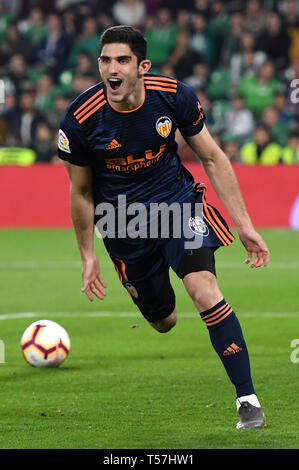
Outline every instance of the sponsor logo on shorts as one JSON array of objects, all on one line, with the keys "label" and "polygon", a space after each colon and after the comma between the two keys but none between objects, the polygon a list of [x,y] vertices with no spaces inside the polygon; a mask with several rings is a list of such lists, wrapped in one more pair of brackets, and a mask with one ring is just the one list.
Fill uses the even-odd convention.
[{"label": "sponsor logo on shorts", "polygon": [[189,227],[191,231],[195,234],[197,234],[203,236],[208,236],[209,234],[209,229],[207,225],[201,217],[197,216],[195,217],[190,217],[189,220]]},{"label": "sponsor logo on shorts", "polygon": [[128,282],[124,282],[124,286],[128,291],[130,295],[137,299],[138,298],[138,294],[136,289],[132,284]]},{"label": "sponsor logo on shorts", "polygon": [[69,145],[69,141],[66,135],[61,128],[60,130],[59,128],[58,139],[58,148],[63,151],[69,153],[71,153]]},{"label": "sponsor logo on shorts", "polygon": [[172,127],[172,122],[170,118],[166,116],[163,116],[159,118],[156,123],[156,129],[160,136],[161,136],[164,138],[168,137],[171,131]]}]

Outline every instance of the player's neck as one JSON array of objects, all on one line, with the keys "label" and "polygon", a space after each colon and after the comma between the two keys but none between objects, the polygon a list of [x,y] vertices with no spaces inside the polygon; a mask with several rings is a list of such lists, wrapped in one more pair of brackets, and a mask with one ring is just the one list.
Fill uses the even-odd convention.
[{"label": "player's neck", "polygon": [[108,95],[109,102],[112,107],[116,110],[120,112],[129,112],[139,108],[144,103],[145,97],[145,91],[143,79],[137,82],[137,84],[132,92],[119,101],[112,97]]}]

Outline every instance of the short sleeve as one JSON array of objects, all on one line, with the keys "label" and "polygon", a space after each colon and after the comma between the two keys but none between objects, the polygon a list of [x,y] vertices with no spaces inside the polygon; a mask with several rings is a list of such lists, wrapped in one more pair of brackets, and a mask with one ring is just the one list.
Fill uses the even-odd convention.
[{"label": "short sleeve", "polygon": [[198,134],[202,130],[204,123],[205,119],[205,115],[203,109],[197,96],[193,89],[189,86],[181,82],[178,82],[177,101],[176,109],[178,126],[183,136],[189,137]]},{"label": "short sleeve", "polygon": [[60,128],[58,132],[58,155],[61,159],[69,162],[75,165],[82,166],[87,166],[90,164],[88,154],[88,147],[83,132],[79,125],[72,117],[68,110],[62,119],[60,124]]}]

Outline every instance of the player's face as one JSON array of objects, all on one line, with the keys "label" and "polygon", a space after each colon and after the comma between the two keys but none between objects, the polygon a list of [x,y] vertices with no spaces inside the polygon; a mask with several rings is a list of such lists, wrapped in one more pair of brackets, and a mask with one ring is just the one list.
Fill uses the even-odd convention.
[{"label": "player's face", "polygon": [[117,43],[111,43],[103,46],[99,60],[99,67],[102,78],[106,86],[109,100],[119,109],[132,109],[140,105],[144,98],[143,75],[149,70],[151,63],[147,60],[142,61],[138,66],[137,56],[131,50],[129,44]]}]

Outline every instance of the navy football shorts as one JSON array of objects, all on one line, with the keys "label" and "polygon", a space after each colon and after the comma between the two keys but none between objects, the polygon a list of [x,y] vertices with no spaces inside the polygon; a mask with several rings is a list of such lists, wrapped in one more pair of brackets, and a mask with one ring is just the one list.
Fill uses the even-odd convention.
[{"label": "navy football shorts", "polygon": [[[169,271],[170,266],[180,279],[184,279],[187,274],[204,270],[216,274],[214,252],[218,247],[230,245],[234,239],[226,223],[217,210],[205,201],[205,185],[197,184],[190,201],[202,203],[202,212],[200,216],[191,217],[184,222],[193,233],[190,239],[187,230],[183,232],[180,238],[171,237],[167,239],[149,240],[144,241],[145,250],[143,254],[134,256],[138,242],[117,239],[104,239],[104,243],[117,271],[120,280],[143,315],[150,322],[156,322],[170,315],[175,307],[175,294],[170,282]],[[196,245],[187,247],[185,241],[189,243],[197,237],[201,239],[200,246]]]}]

